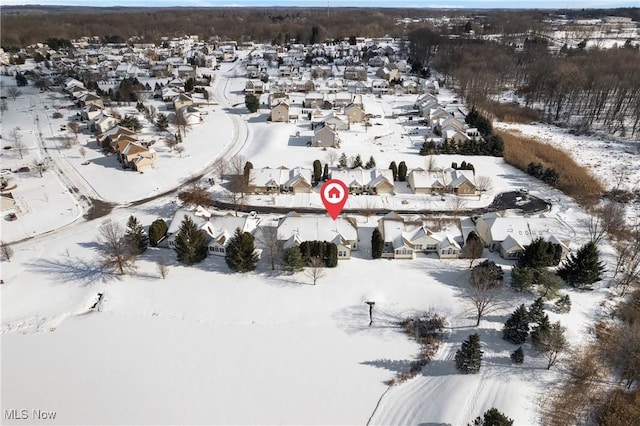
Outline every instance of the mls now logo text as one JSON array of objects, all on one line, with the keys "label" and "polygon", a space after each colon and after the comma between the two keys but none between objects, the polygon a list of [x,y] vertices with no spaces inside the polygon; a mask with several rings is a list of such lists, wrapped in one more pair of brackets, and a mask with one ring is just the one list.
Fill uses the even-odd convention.
[{"label": "mls now logo text", "polygon": [[57,413],[54,411],[47,411],[36,409],[31,410],[23,409],[4,409],[4,419],[7,420],[51,420],[55,419]]}]

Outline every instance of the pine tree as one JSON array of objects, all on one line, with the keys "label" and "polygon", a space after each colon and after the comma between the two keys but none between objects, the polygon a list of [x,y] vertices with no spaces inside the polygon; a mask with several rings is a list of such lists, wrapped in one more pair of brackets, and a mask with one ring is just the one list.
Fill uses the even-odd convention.
[{"label": "pine tree", "polygon": [[492,408],[484,413],[482,417],[478,417],[474,420],[473,424],[468,426],[513,426],[514,421],[505,415],[495,408]]},{"label": "pine tree", "polygon": [[532,328],[531,335],[531,340],[534,345],[537,346],[541,343],[542,338],[550,331],[551,325],[548,315],[545,313],[536,326]]},{"label": "pine tree", "polygon": [[322,178],[323,181],[329,180],[329,169],[328,164],[325,164],[324,167]]},{"label": "pine tree", "polygon": [[524,251],[518,260],[518,267],[529,267],[536,268],[540,267],[557,266],[561,260],[562,252],[561,245],[549,242],[540,237],[533,240],[530,244],[526,246]]},{"label": "pine tree", "polygon": [[152,247],[156,247],[158,243],[164,238],[167,232],[168,228],[165,221],[162,219],[158,219],[153,221],[149,228],[149,242]]},{"label": "pine tree", "polygon": [[569,346],[565,336],[566,329],[559,322],[555,322],[545,329],[541,329],[538,333],[536,344],[536,348],[544,354],[548,361],[547,369],[548,369],[555,364],[560,354],[568,349]]},{"label": "pine tree", "polygon": [[376,226],[372,234],[371,247],[372,245],[372,258],[377,259],[381,257],[384,249],[384,240],[381,233]]},{"label": "pine tree", "polygon": [[178,261],[187,265],[198,263],[205,259],[207,255],[208,248],[204,232],[197,227],[190,217],[185,216],[176,235],[174,251],[176,251]]},{"label": "pine tree", "polygon": [[337,266],[338,262],[338,249],[336,244],[331,242],[323,242],[325,247],[324,248],[324,262],[326,267],[332,268]]},{"label": "pine tree", "polygon": [[353,162],[352,168],[362,167],[363,165],[362,159],[360,155],[361,154],[357,154]]},{"label": "pine tree", "polygon": [[483,351],[481,350],[479,336],[477,333],[469,336],[469,338],[463,342],[461,348],[455,353],[455,360],[456,368],[465,374],[474,374],[480,371]]},{"label": "pine tree", "polygon": [[503,339],[515,344],[521,344],[525,342],[529,332],[529,321],[527,309],[524,304],[521,304],[511,315],[505,323],[503,330]]},{"label": "pine tree", "polygon": [[514,266],[511,272],[511,288],[517,291],[523,291],[533,286],[534,282],[534,270],[530,268]]},{"label": "pine tree", "polygon": [[370,169],[375,168],[376,164],[375,160],[373,156],[370,156],[370,158],[366,164],[365,165],[365,169]]},{"label": "pine tree", "polygon": [[544,302],[543,298],[539,297],[531,304],[529,308],[528,313],[529,322],[539,324],[543,319],[546,315],[544,311]]},{"label": "pine tree", "polygon": [[570,312],[571,308],[571,302],[570,297],[567,293],[566,295],[560,297],[555,303],[556,309],[561,313],[566,313]]},{"label": "pine tree", "polygon": [[516,364],[522,364],[524,361],[524,353],[521,345],[520,347],[513,352],[510,356],[511,361]]},{"label": "pine tree", "polygon": [[305,263],[302,256],[299,246],[293,245],[283,251],[283,266],[285,271],[291,272],[295,272],[303,270]]},{"label": "pine tree", "polygon": [[338,162],[340,167],[344,169],[347,168],[348,162],[346,154],[344,152],[340,155]]},{"label": "pine tree", "polygon": [[407,167],[404,161],[403,161],[399,163],[398,168],[398,180],[401,181],[406,181],[407,171]]},{"label": "pine tree", "polygon": [[225,260],[228,266],[233,270],[239,272],[247,272],[255,269],[258,260],[258,256],[255,252],[254,239],[252,235],[247,232],[243,232],[238,228],[235,232],[234,236],[230,241],[226,250]]},{"label": "pine tree", "polygon": [[156,120],[156,124],[157,128],[161,131],[165,131],[168,127],[169,123],[167,115],[163,113],[159,113],[157,116]]},{"label": "pine tree", "polygon": [[604,264],[599,259],[599,252],[596,246],[595,242],[591,241],[580,248],[576,254],[572,254],[563,265],[559,268],[557,272],[560,277],[570,285],[579,288],[587,288],[592,284],[600,280],[601,276],[604,271]]},{"label": "pine tree", "polygon": [[322,175],[322,165],[320,161],[321,160],[314,160],[313,165],[313,183],[316,184],[320,182]]},{"label": "pine tree", "polygon": [[128,218],[127,227],[125,234],[125,239],[129,248],[131,254],[136,255],[142,254],[147,248],[148,244],[148,239],[144,232],[143,228],[138,221],[136,217],[132,215]]},{"label": "pine tree", "polygon": [[395,161],[392,161],[389,166],[389,168],[392,172],[394,181],[397,181],[398,177],[398,169],[396,164]]}]

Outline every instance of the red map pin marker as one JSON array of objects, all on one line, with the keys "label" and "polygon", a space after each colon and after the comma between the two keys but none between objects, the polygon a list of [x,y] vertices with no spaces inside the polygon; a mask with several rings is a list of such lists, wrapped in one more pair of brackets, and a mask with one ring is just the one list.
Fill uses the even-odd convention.
[{"label": "red map pin marker", "polygon": [[344,183],[339,180],[333,179],[325,182],[322,187],[320,192],[321,198],[326,209],[334,221],[342,210],[347,200],[348,193],[348,189]]}]

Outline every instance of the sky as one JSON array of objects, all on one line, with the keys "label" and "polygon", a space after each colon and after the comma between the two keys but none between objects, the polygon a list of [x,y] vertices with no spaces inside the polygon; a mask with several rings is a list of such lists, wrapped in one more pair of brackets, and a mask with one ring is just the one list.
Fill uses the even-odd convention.
[{"label": "sky", "polygon": [[271,6],[290,7],[294,6],[305,7],[324,7],[328,5],[332,7],[387,7],[430,8],[505,8],[524,9],[531,8],[546,9],[569,8],[575,9],[592,8],[640,7],[640,0],[617,0],[613,1],[599,0],[437,0],[433,1],[421,0],[95,0],[91,3],[84,0],[2,0],[3,5],[57,5],[90,6],[138,6],[161,7],[176,6],[191,7],[260,7]]}]

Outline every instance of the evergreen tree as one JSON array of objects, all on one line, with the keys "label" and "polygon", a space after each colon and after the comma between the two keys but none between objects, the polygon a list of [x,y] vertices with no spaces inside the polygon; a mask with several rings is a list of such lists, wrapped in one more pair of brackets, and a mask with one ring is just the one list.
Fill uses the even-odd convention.
[{"label": "evergreen tree", "polygon": [[125,239],[129,248],[131,254],[135,255],[139,255],[143,253],[147,248],[148,244],[148,239],[144,232],[143,228],[140,224],[135,216],[131,215],[128,220],[127,224],[127,228],[125,234]]},{"label": "evergreen tree", "polygon": [[540,320],[536,326],[534,326],[531,332],[531,340],[534,345],[537,346],[540,344],[542,338],[550,331],[551,325],[548,315],[545,313]]},{"label": "evergreen tree", "polygon": [[249,184],[251,170],[253,169],[253,165],[251,162],[247,161],[244,166],[243,170],[243,174],[244,184],[245,186]]},{"label": "evergreen tree", "polygon": [[571,302],[570,297],[567,293],[566,295],[560,297],[555,303],[556,309],[561,313],[566,313],[570,312],[571,308]]},{"label": "evergreen tree", "polygon": [[544,311],[544,301],[542,297],[538,297],[529,307],[528,314],[529,322],[538,324],[542,321],[544,316],[546,315]]},{"label": "evergreen tree", "polygon": [[461,348],[456,352],[455,357],[456,368],[465,374],[475,374],[480,370],[483,351],[481,350],[479,336],[477,333],[469,336],[469,338],[463,342]]},{"label": "evergreen tree", "polygon": [[254,113],[258,111],[260,102],[258,97],[250,93],[245,96],[245,105],[249,111],[249,112]]},{"label": "evergreen tree", "polygon": [[118,122],[119,126],[127,128],[135,132],[139,132],[142,128],[142,124],[140,122],[137,117],[131,116],[126,116]]},{"label": "evergreen tree", "polygon": [[530,267],[534,268],[541,267],[557,266],[561,259],[562,253],[562,249],[560,245],[546,241],[541,237],[533,240],[530,244],[526,246],[524,251],[518,260],[518,267]]},{"label": "evergreen tree", "polygon": [[377,259],[381,257],[383,252],[384,246],[384,240],[378,228],[377,227],[373,230],[371,243],[372,247],[372,258]]},{"label": "evergreen tree", "polygon": [[348,162],[346,154],[344,152],[340,155],[338,163],[340,167],[344,169],[345,168],[347,168],[347,164]]},{"label": "evergreen tree", "polygon": [[590,285],[600,280],[601,276],[604,271],[604,264],[599,259],[599,252],[594,241],[592,241],[581,247],[576,254],[572,254],[563,265],[559,268],[557,272],[560,277],[570,285],[579,288],[589,288]]},{"label": "evergreen tree", "polygon": [[510,356],[511,361],[516,364],[522,364],[524,361],[524,353],[521,345],[520,347],[513,352]]},{"label": "evergreen tree", "polygon": [[524,304],[521,304],[511,315],[505,323],[502,331],[503,335],[503,339],[515,344],[521,344],[525,342],[529,332],[529,319],[527,310]]},{"label": "evergreen tree", "polygon": [[156,120],[156,126],[158,130],[163,131],[167,130],[169,123],[167,115],[163,113],[158,113]]},{"label": "evergreen tree", "polygon": [[392,172],[394,181],[397,181],[398,177],[398,169],[396,164],[395,161],[392,161],[389,166],[389,168]]},{"label": "evergreen tree", "polygon": [[398,180],[401,181],[406,181],[407,171],[407,167],[405,162],[403,161],[399,163],[398,168]]},{"label": "evergreen tree", "polygon": [[352,168],[362,167],[363,165],[362,159],[360,155],[361,154],[357,154],[353,162]]},{"label": "evergreen tree", "polygon": [[176,251],[178,261],[187,265],[198,263],[205,259],[207,255],[208,248],[204,232],[197,227],[190,217],[185,216],[180,226],[179,231],[176,235],[174,251]]},{"label": "evergreen tree", "polygon": [[152,247],[156,247],[158,243],[165,237],[168,229],[166,222],[162,219],[158,219],[153,221],[149,228],[149,242]]},{"label": "evergreen tree", "polygon": [[18,72],[17,72],[15,76],[17,86],[20,87],[26,86],[28,85],[28,81],[27,79],[22,73]]},{"label": "evergreen tree", "polygon": [[523,291],[533,286],[534,282],[534,272],[533,268],[513,266],[511,273],[511,286],[514,290],[519,291]]},{"label": "evergreen tree", "polygon": [[505,415],[495,408],[492,408],[484,413],[482,417],[478,416],[470,426],[513,426],[514,421]]},{"label": "evergreen tree", "polygon": [[291,272],[295,272],[303,270],[305,263],[302,256],[299,245],[293,245],[283,251],[283,266],[285,271]]},{"label": "evergreen tree", "polygon": [[373,156],[370,156],[370,158],[366,164],[365,165],[365,169],[370,169],[375,168],[376,164],[375,160]]},{"label": "evergreen tree", "polygon": [[324,253],[325,253],[324,260],[326,267],[336,267],[338,263],[338,253],[337,244],[329,242],[324,242],[325,246]]},{"label": "evergreen tree", "polygon": [[329,169],[328,164],[325,164],[324,167],[322,178],[323,181],[329,180]]},{"label": "evergreen tree", "polygon": [[320,182],[322,175],[322,165],[320,161],[321,160],[314,160],[313,165],[313,181],[314,185],[318,184]]},{"label": "evergreen tree", "polygon": [[255,269],[258,259],[258,255],[255,253],[254,238],[249,232],[243,232],[238,228],[235,232],[234,236],[230,241],[226,249],[225,260],[228,266],[233,270],[239,272],[247,272]]}]

